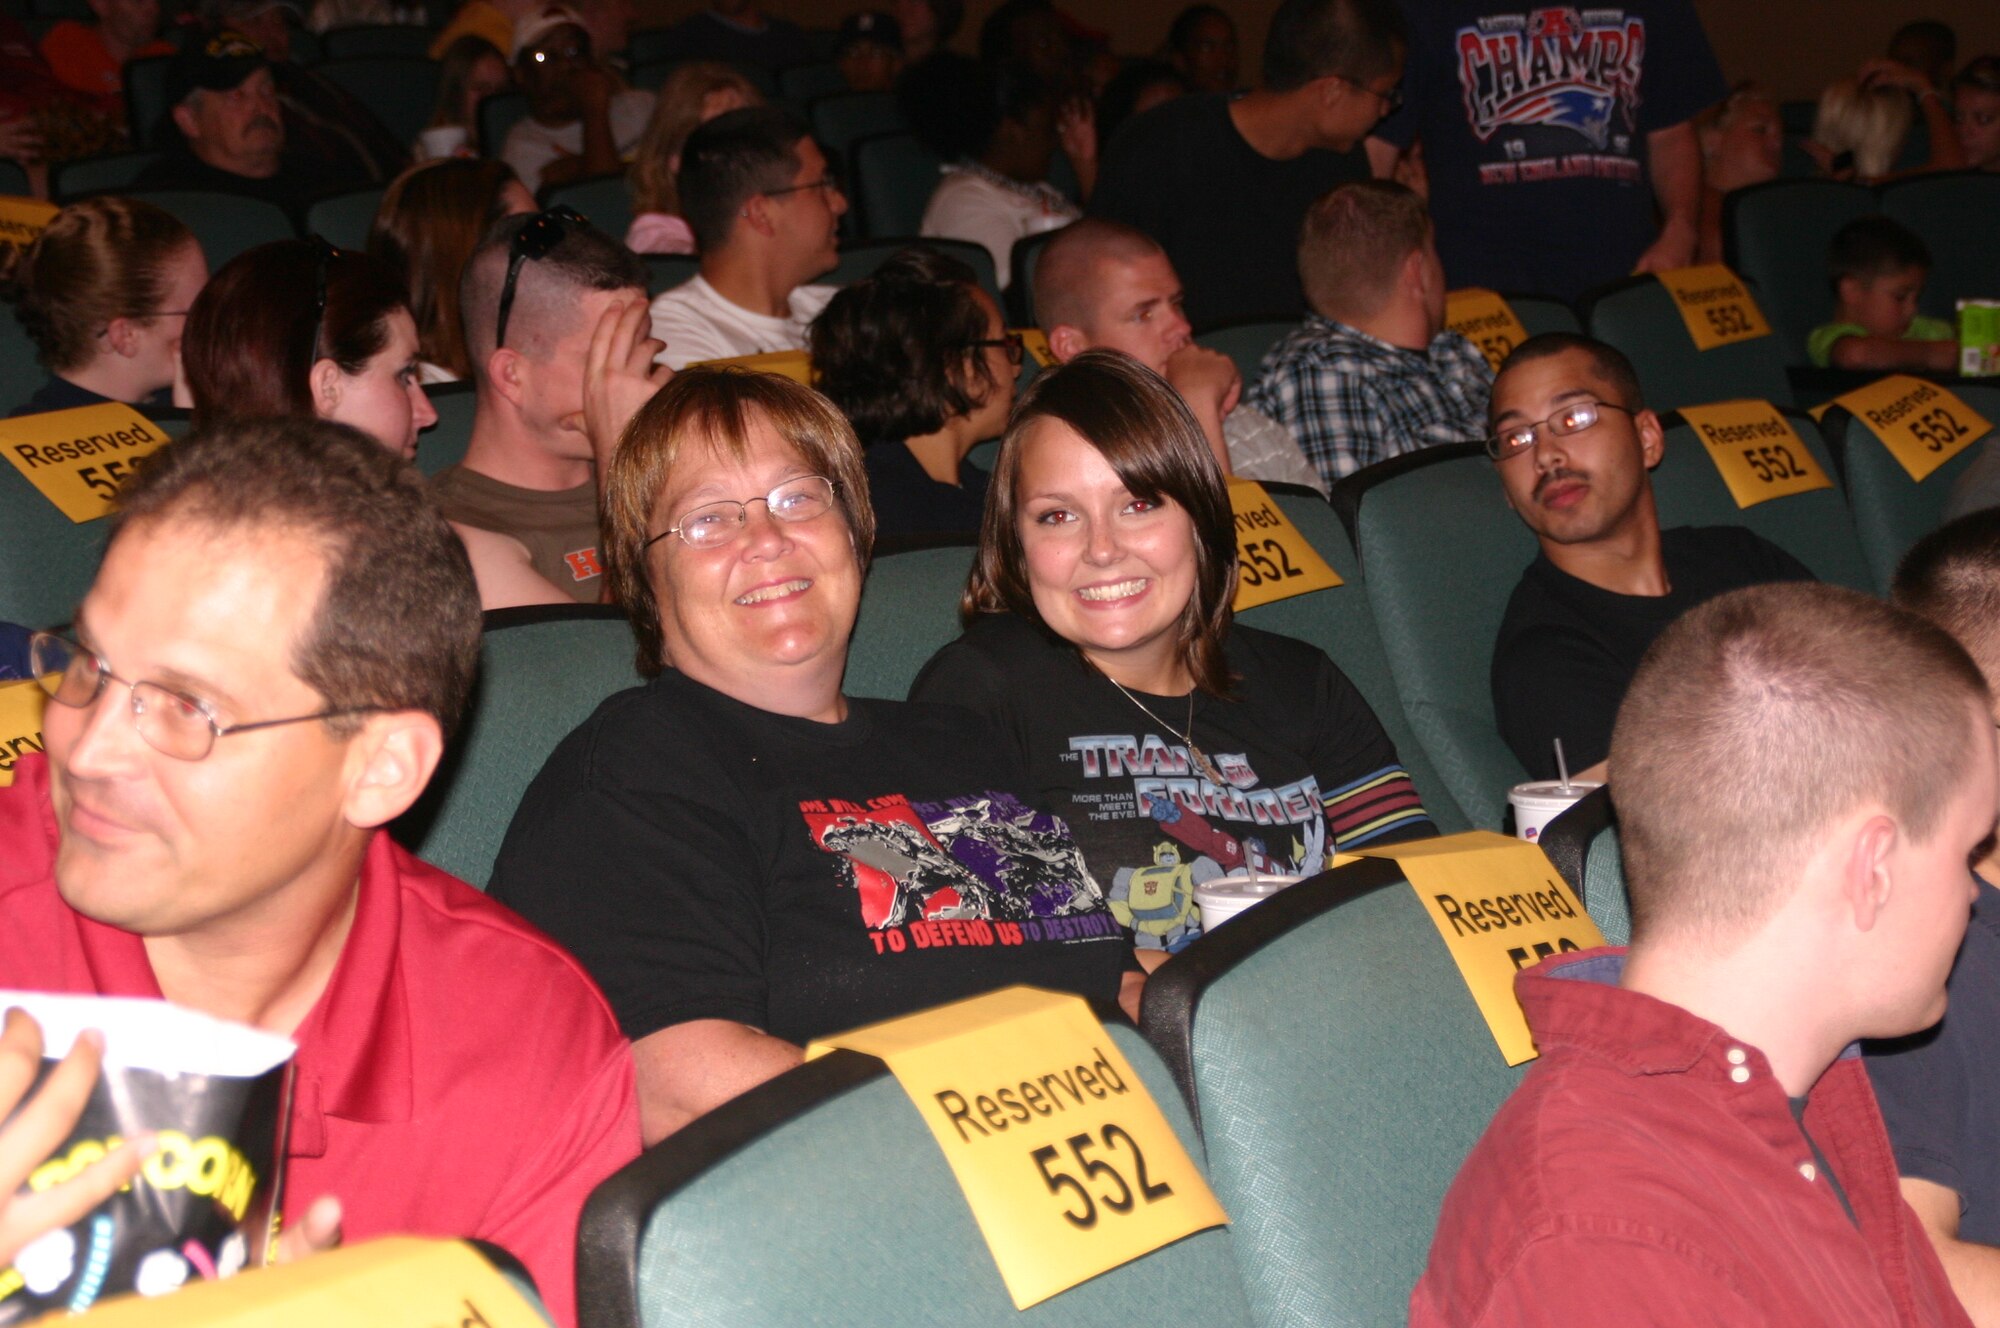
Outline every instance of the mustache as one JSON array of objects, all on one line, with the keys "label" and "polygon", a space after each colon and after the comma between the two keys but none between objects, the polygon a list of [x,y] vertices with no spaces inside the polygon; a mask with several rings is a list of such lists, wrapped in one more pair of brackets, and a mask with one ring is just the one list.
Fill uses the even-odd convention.
[{"label": "mustache", "polygon": [[1588,482],[1588,473],[1565,467],[1560,467],[1544,474],[1539,478],[1531,495],[1536,501],[1540,501],[1546,488],[1553,483],[1569,480],[1578,480]]}]

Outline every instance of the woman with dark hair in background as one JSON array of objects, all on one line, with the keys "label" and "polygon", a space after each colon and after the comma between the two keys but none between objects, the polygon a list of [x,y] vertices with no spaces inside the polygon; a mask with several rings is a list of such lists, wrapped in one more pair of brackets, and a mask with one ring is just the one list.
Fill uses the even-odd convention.
[{"label": "woman with dark hair in background", "polygon": [[[1047,182],[1065,104],[1059,90],[1022,63],[1006,63],[994,68],[946,51],[904,71],[897,90],[898,100],[919,138],[946,162],[943,177],[928,201],[920,229],[922,236],[968,240],[981,244],[992,254],[999,283],[1004,290],[1010,279],[1010,257],[1015,240],[1059,228],[1081,215],[1078,207]],[[1096,132],[1092,115],[1064,122],[1063,141],[1086,194],[1096,166]]]},{"label": "woman with dark hair in background", "polygon": [[973,445],[998,435],[1005,426],[1020,360],[1020,342],[1007,334],[998,307],[965,264],[920,246],[894,254],[869,277],[840,290],[812,325],[810,346],[818,390],[846,415],[863,441],[878,535],[885,539],[937,533],[977,533],[985,499],[987,475],[964,460]]},{"label": "woman with dark hair in background", "polygon": [[419,161],[462,155],[478,155],[478,103],[511,87],[513,78],[503,53],[482,37],[467,35],[454,39],[439,61],[438,93],[434,111],[426,129],[419,136],[413,152]]},{"label": "woman with dark hair in background", "polygon": [[219,270],[196,300],[187,321],[182,357],[197,428],[225,419],[270,416],[316,417],[350,425],[408,459],[414,459],[418,432],[438,418],[419,384],[418,335],[402,286],[389,266],[360,252],[338,250],[316,238],[269,243],[246,251]]},{"label": "woman with dark hair in background", "polygon": [[1154,964],[1201,934],[1193,886],[1238,870],[1309,876],[1325,869],[1338,849],[1436,833],[1387,735],[1361,695],[1322,652],[1301,641],[1232,624],[1237,579],[1235,526],[1221,470],[1187,404],[1166,382],[1121,352],[1093,350],[1039,376],[1025,393],[1002,444],[963,610],[968,630],[929,662],[912,689],[912,699],[956,703],[994,720],[1016,745],[1047,807],[1068,822],[1119,920],[1134,930],[1142,961]]},{"label": "woman with dark hair in background", "polygon": [[453,159],[419,165],[399,176],[387,189],[370,230],[368,254],[388,265],[402,283],[416,324],[421,357],[420,380],[425,384],[469,378],[472,372],[459,315],[459,284],[463,268],[489,227],[501,217],[537,211],[533,200],[506,163],[491,160]]},{"label": "woman with dark hair in background", "polygon": [[137,405],[165,405],[179,369],[181,343],[188,310],[209,276],[204,254],[190,230],[169,213],[144,202],[112,197],[83,199],[64,208],[17,260],[8,284],[20,320],[50,377],[14,414],[21,415],[116,401]]}]

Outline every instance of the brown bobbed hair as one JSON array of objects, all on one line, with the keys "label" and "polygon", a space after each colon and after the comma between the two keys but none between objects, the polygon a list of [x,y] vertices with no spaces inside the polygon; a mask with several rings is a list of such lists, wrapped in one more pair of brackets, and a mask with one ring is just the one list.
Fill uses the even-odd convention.
[{"label": "brown bobbed hair", "polygon": [[865,565],[873,547],[875,524],[860,445],[849,422],[823,397],[788,378],[739,369],[697,366],[681,371],[638,412],[625,429],[605,479],[601,521],[607,573],[614,600],[623,605],[637,640],[637,671],[650,678],[665,668],[659,601],[662,589],[647,561],[647,541],[670,525],[673,515],[659,510],[677,466],[692,447],[691,464],[712,452],[738,459],[747,454],[750,419],[761,415],[815,472],[834,481],[837,506],[849,530],[858,563]]},{"label": "brown bobbed hair", "polygon": [[[321,548],[328,565],[317,611],[294,648],[293,671],[336,709],[372,707],[429,712],[449,738],[466,704],[478,664],[482,621],[478,591],[463,546],[430,498],[421,475],[371,438],[343,424],[298,418],[233,421],[204,427],[155,454],[121,490],[112,541],[133,526],[185,521],[215,530],[275,530],[299,533]],[[358,731],[364,717],[346,716],[323,721],[338,736]]]},{"label": "brown bobbed hair", "polygon": [[[183,338],[182,358],[197,427],[223,420],[281,416],[309,419],[316,414],[309,380],[315,342],[314,311],[322,252],[313,240],[272,242],[246,251],[214,274],[191,308]],[[385,264],[358,251],[343,250],[325,259],[326,302],[317,337],[319,358],[333,360],[345,374],[356,374],[387,344],[389,313],[409,307],[400,281]]]},{"label": "brown bobbed hair", "polygon": [[373,221],[367,247],[369,254],[387,264],[404,286],[417,328],[422,358],[463,380],[472,374],[459,305],[460,280],[466,264],[490,227],[504,215],[502,189],[518,177],[508,164],[496,160],[454,158],[415,166],[397,177],[387,189]]},{"label": "brown bobbed hair", "polygon": [[112,197],[82,199],[63,208],[18,259],[10,281],[20,323],[36,345],[42,366],[55,374],[80,369],[92,361],[100,349],[99,335],[113,319],[148,319],[158,314],[167,292],[167,265],[186,247],[198,243],[189,228],[166,211],[142,201]]},{"label": "brown bobbed hair", "polygon": [[1045,419],[1065,425],[1097,449],[1135,498],[1170,501],[1187,513],[1192,523],[1196,562],[1196,587],[1180,617],[1179,642],[1183,662],[1199,689],[1216,697],[1228,696],[1232,683],[1223,653],[1238,578],[1234,520],[1223,475],[1199,425],[1180,395],[1157,375],[1123,352],[1095,348],[1037,376],[1015,407],[990,483],[976,559],[960,608],[966,623],[986,613],[1010,612],[1054,635],[1035,607],[1020,530],[1020,460],[1027,433]]},{"label": "brown bobbed hair", "polygon": [[1722,946],[1751,932],[1780,907],[1833,823],[1857,811],[1879,806],[1915,844],[1933,840],[1983,745],[1990,694],[1977,665],[1947,632],[1913,612],[1837,586],[1788,581],[1733,591],[1692,609],[1665,630],[1648,650],[1619,707],[1610,747],[1610,795],[1619,817],[1635,945],[1665,934]]}]

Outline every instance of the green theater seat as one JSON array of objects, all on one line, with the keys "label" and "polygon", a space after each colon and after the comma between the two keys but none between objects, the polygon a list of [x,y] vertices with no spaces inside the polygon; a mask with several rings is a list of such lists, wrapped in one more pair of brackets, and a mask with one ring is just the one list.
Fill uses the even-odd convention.
[{"label": "green theater seat", "polygon": [[1260,1328],[1367,1328],[1405,1322],[1409,1294],[1423,1268],[1442,1200],[1461,1162],[1522,1073],[1506,1063],[1429,915],[1394,862],[1365,860],[1293,886],[1216,929],[1154,971],[1145,992],[1141,1026],[1194,1103],[1215,1191],[1230,1215],[1245,1290]]},{"label": "green theater seat", "polygon": [[1647,406],[1659,412],[1693,404],[1742,398],[1759,398],[1787,406],[1792,400],[1781,337],[1773,334],[1699,351],[1680,312],[1666,288],[1650,275],[1622,281],[1586,297],[1581,311],[1590,335],[1613,345],[1630,358],[1638,374]]},{"label": "green theater seat", "polygon": [[1586,796],[1545,826],[1538,842],[1560,874],[1584,901],[1587,910],[1610,945],[1626,945],[1630,938],[1630,913],[1617,825],[1608,789],[1601,789]]},{"label": "green theater seat", "polygon": [[960,543],[876,556],[869,570],[849,651],[842,691],[851,696],[903,700],[925,662],[961,633],[958,606],[975,553],[970,543]]},{"label": "green theater seat", "polygon": [[1834,301],[1827,280],[1827,253],[1834,234],[1848,222],[1877,211],[1875,196],[1864,186],[1823,179],[1785,179],[1733,191],[1725,197],[1723,226],[1727,261],[1736,272],[1756,284],[1759,304],[1779,339],[1784,364],[1807,365],[1806,344],[1811,329],[1831,319]]}]

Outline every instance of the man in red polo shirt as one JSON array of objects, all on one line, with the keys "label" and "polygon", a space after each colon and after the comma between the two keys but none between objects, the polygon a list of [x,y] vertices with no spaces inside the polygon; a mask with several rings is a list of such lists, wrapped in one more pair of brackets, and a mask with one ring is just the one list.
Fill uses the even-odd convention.
[{"label": "man in red polo shirt", "polygon": [[479,653],[480,607],[465,555],[414,473],[355,431],[310,420],[226,425],[164,448],[137,474],[71,639],[36,637],[35,672],[52,694],[45,718],[46,757],[22,758],[0,800],[0,970],[12,987],[159,998],[291,1036],[299,1043],[284,1218],[323,1245],[336,1223],[349,1240],[398,1231],[489,1239],[523,1259],[560,1323],[574,1322],[574,1232],[588,1191],[640,1149],[630,1052],[604,1001],[574,960],[507,909],[407,854],[381,829],[420,795],[467,697]]},{"label": "man in red polo shirt", "polygon": [[1855,1043],[1934,1025],[1976,891],[1969,867],[1991,840],[2000,774],[1986,685],[1975,664],[1939,629],[1902,610],[1837,587],[1787,582],[1731,592],[1689,611],[1653,643],[1620,708],[1609,755],[1633,920],[1631,947],[1546,960],[1516,982],[1541,1055],[1471,1153],[1446,1199],[1426,1270],[1411,1298],[1412,1325],[1733,1324],[1969,1325],[1927,1237],[1898,1190],[1896,1163]]}]

